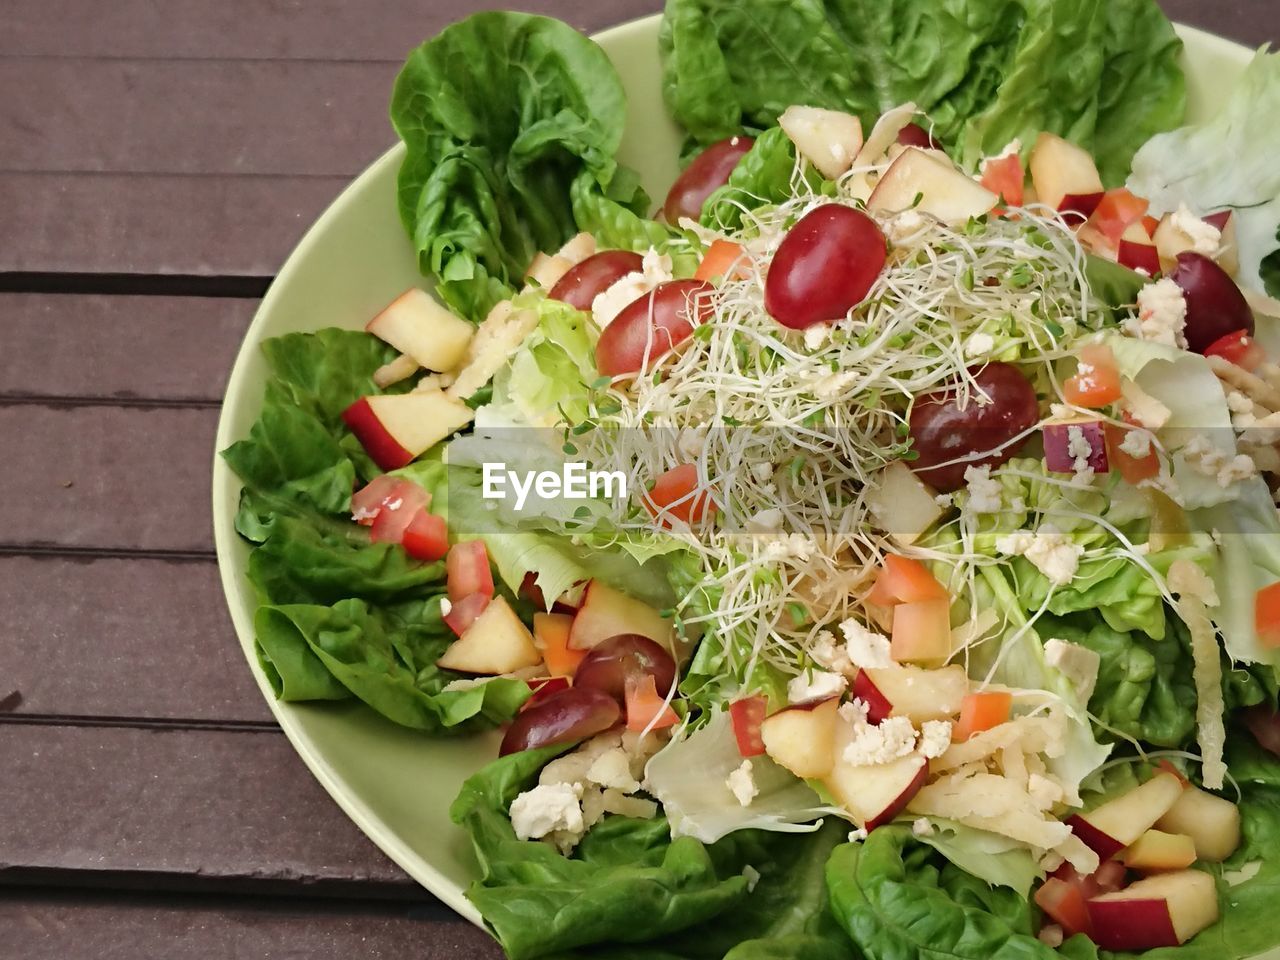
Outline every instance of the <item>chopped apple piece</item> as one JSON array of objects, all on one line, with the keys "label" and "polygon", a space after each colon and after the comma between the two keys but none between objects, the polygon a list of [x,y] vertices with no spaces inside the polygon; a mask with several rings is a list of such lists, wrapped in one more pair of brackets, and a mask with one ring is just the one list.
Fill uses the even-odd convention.
[{"label": "chopped apple piece", "polygon": [[950,621],[950,601],[945,598],[898,604],[895,608],[891,639],[891,654],[894,660],[900,663],[909,661],[933,663],[944,662],[951,652]]},{"label": "chopped apple piece", "polygon": [[472,324],[456,316],[421,289],[412,287],[366,324],[366,330],[414,359],[421,366],[434,371],[447,371],[457,365],[464,355],[476,329]]},{"label": "chopped apple piece", "polygon": [[1195,845],[1191,837],[1185,834],[1168,833],[1155,829],[1147,831],[1136,841],[1122,852],[1119,858],[1128,868],[1144,872],[1164,871],[1184,869],[1192,865],[1197,859]]},{"label": "chopped apple piece", "polygon": [[912,146],[903,151],[880,179],[867,204],[869,210],[892,213],[913,209],[929,214],[948,224],[957,225],[989,212],[999,203],[999,198],[957,169],[947,160]]},{"label": "chopped apple piece", "polygon": [[1085,814],[1072,815],[1067,821],[1077,835],[1105,861],[1136,841],[1171,809],[1183,791],[1183,785],[1177,777],[1165,772],[1158,772],[1150,780]]},{"label": "chopped apple piece", "polygon": [[870,766],[857,766],[847,763],[841,755],[845,739],[837,736],[836,757],[832,770],[823,778],[823,783],[835,799],[853,818],[862,827],[868,831],[893,820],[908,804],[928,780],[929,771],[928,762],[924,757],[914,754],[899,758],[886,764]]},{"label": "chopped apple piece", "polygon": [[800,152],[826,179],[835,180],[850,169],[863,144],[863,133],[860,118],[843,112],[808,106],[791,105],[778,117],[778,124]]},{"label": "chopped apple piece", "polygon": [[555,286],[574,265],[571,261],[564,257],[557,255],[549,256],[540,252],[534,256],[526,274],[526,289],[535,287],[544,290],[549,290]]},{"label": "chopped apple piece", "polygon": [[763,719],[760,730],[766,754],[801,779],[825,777],[831,770],[835,759],[835,745],[838,715],[839,697],[786,708]]},{"label": "chopped apple piece", "polygon": [[1145,225],[1140,220],[1128,226],[1119,243],[1118,252],[1118,262],[1129,269],[1145,273],[1148,276],[1154,276],[1161,271],[1161,263],[1157,247],[1148,234]]},{"label": "chopped apple piece", "polygon": [[530,632],[511,609],[503,597],[495,597],[472,624],[447,649],[437,662],[440,668],[476,674],[497,675],[539,665],[542,659]]},{"label": "chopped apple piece", "polygon": [[882,528],[902,546],[911,546],[942,515],[943,509],[936,501],[936,492],[923,483],[904,461],[894,461],[882,471],[877,485],[867,495],[867,506]]},{"label": "chopped apple piece", "polygon": [[893,704],[879,689],[869,674],[866,670],[860,670],[854,680],[852,688],[853,696],[863,701],[867,707],[867,718],[869,723],[877,725],[892,714]]},{"label": "chopped apple piece", "polygon": [[877,164],[890,146],[896,142],[901,131],[911,123],[917,111],[916,105],[910,102],[888,110],[881,115],[866,138],[853,165],[860,167]]},{"label": "chopped apple piece", "polygon": [[1190,836],[1194,844],[1197,858],[1209,862],[1223,862],[1239,847],[1241,835],[1239,809],[1234,803],[1193,786],[1188,786],[1178,797],[1174,804],[1155,824],[1160,830]]},{"label": "chopped apple piece", "polygon": [[1240,265],[1235,213],[1231,209],[1206,216],[1202,218],[1220,231],[1219,251],[1215,254],[1214,259],[1226,272],[1234,277],[1239,273]]},{"label": "chopped apple piece", "polygon": [[969,681],[962,666],[954,664],[938,669],[925,669],[920,667],[901,665],[885,668],[875,668],[863,671],[892,706],[891,716],[906,716],[917,726],[926,721],[951,719],[958,714],[969,687]]},{"label": "chopped apple piece", "polygon": [[1093,157],[1088,151],[1058,136],[1047,132],[1040,134],[1031,152],[1029,164],[1032,181],[1038,201],[1064,213],[1075,213],[1084,218],[1091,216],[1103,198],[1105,191]]},{"label": "chopped apple piece", "polygon": [[1139,951],[1182,944],[1218,920],[1219,906],[1214,878],[1209,874],[1193,870],[1183,870],[1142,879],[1119,891],[1101,895],[1088,901],[1093,941],[1104,949],[1118,951]]},{"label": "chopped apple piece", "polygon": [[415,458],[471,421],[475,413],[463,403],[451,399],[438,389],[431,392],[416,392],[394,395],[375,395],[362,397],[344,411],[342,417],[376,463],[384,470],[393,470],[405,466]]},{"label": "chopped apple piece", "polygon": [[573,620],[568,646],[572,649],[584,650],[593,648],[608,639],[624,634],[639,634],[669,649],[672,645],[672,625],[650,606],[619,591],[597,580],[592,580],[588,586],[581,606]]},{"label": "chopped apple piece", "polygon": [[557,256],[569,261],[573,265],[580,263],[597,252],[597,244],[594,235],[585,231],[577,234],[564,244],[557,252]]}]

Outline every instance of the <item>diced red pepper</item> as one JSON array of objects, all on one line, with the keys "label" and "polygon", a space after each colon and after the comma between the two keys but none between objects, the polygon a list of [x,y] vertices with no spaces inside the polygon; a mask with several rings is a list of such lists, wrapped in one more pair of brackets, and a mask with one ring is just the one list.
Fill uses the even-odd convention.
[{"label": "diced red pepper", "polygon": [[401,543],[405,532],[419,512],[428,506],[431,498],[427,491],[410,481],[401,481],[389,498],[385,499],[374,520],[370,529],[370,539],[374,542]]},{"label": "diced red pepper", "polygon": [[1205,356],[1218,356],[1250,372],[1256,370],[1266,359],[1266,352],[1259,343],[1244,330],[1240,330],[1218,339],[1205,349]]},{"label": "diced red pepper", "polygon": [[447,526],[444,518],[430,513],[425,509],[420,509],[404,531],[401,542],[407,552],[417,559],[429,562],[434,562],[444,558],[449,550]]}]

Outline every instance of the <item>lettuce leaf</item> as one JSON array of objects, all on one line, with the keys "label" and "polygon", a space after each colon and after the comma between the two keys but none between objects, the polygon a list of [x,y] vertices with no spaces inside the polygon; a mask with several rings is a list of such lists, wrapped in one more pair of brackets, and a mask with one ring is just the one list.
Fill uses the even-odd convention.
[{"label": "lettuce leaf", "polygon": [[397,79],[390,108],[392,123],[408,149],[398,177],[400,216],[417,250],[421,272],[435,278],[440,296],[460,313],[479,321],[497,301],[513,294],[535,253],[556,249],[576,231],[569,187],[581,173],[608,199],[638,214],[648,203],[636,177],[613,160],[625,128],[626,101],[618,75],[602,50],[567,24],[545,17],[509,12],[483,12],[456,23],[411,53]]},{"label": "lettuce leaf", "polygon": [[[730,174],[728,182],[712,193],[704,203],[701,219],[703,226],[730,231],[741,228],[743,221],[743,209],[755,209],[784,201],[791,196],[791,185],[796,163],[795,146],[780,127],[773,127],[760,134],[755,143]],[[831,185],[807,165],[804,174],[813,190],[822,191]]]}]

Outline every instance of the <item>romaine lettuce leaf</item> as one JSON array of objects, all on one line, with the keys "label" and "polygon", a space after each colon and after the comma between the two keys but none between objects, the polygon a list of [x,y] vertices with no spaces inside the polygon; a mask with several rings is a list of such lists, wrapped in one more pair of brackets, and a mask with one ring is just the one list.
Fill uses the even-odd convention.
[{"label": "romaine lettuce leaf", "polygon": [[[773,127],[758,135],[755,143],[733,170],[727,183],[711,194],[704,203],[701,218],[702,224],[715,229],[734,230],[743,226],[742,209],[753,209],[778,203],[790,198],[792,181],[796,165],[796,151],[791,141],[780,127]],[[805,167],[810,189],[821,191],[830,186],[812,167]]]}]

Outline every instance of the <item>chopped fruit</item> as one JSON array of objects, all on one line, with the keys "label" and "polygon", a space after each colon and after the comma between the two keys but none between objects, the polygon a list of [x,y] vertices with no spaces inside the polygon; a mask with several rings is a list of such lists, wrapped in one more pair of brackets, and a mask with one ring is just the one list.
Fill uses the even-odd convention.
[{"label": "chopped fruit", "polygon": [[1280,646],[1280,581],[1258,590],[1255,596],[1255,626],[1259,639],[1263,646],[1274,649]]},{"label": "chopped fruit", "polygon": [[614,727],[621,718],[622,712],[616,700],[602,691],[569,687],[541,701],[532,707],[519,713],[509,727],[499,749],[499,756],[550,745],[580,741]]},{"label": "chopped fruit", "polygon": [[891,655],[897,663],[917,661],[930,662],[945,661],[952,651],[950,628],[950,600],[940,599],[901,603],[895,607],[891,641]]},{"label": "chopped fruit", "polygon": [[1091,928],[1085,894],[1079,885],[1051,876],[1037,891],[1034,897],[1035,903],[1056,923],[1060,925],[1067,936],[1072,936],[1079,933],[1089,934]]},{"label": "chopped fruit", "polygon": [[740,244],[728,240],[718,239],[712,243],[703,257],[695,274],[695,280],[710,281],[716,279],[729,279],[733,276],[730,271],[745,252]]},{"label": "chopped fruit", "polygon": [[682,464],[663,473],[649,490],[642,495],[643,504],[650,515],[664,523],[669,519],[674,519],[690,524],[701,522],[706,516],[715,513],[716,506],[707,490],[699,490],[698,470],[695,464]]},{"label": "chopped fruit", "polygon": [[871,766],[856,766],[845,761],[842,756],[844,741],[837,735],[835,762],[822,781],[837,802],[868,832],[891,821],[906,807],[928,780],[929,764],[925,758],[916,754],[901,757],[888,763]]},{"label": "chopped fruit", "polygon": [[1209,345],[1204,352],[1204,356],[1218,356],[1250,372],[1255,371],[1266,359],[1266,353],[1262,346],[1246,331],[1242,330],[1228,334]]},{"label": "chopped fruit", "polygon": [[1058,136],[1041,132],[1030,155],[1029,165],[1032,182],[1040,202],[1056,209],[1065,214],[1070,213],[1085,219],[1092,215],[1104,197],[1104,188],[1094,160],[1088,151]]},{"label": "chopped fruit", "polygon": [[1185,869],[1195,863],[1197,857],[1195,845],[1191,837],[1185,834],[1175,834],[1152,829],[1147,831],[1120,854],[1119,859],[1126,867],[1143,872],[1150,872]]},{"label": "chopped fruit", "polygon": [[422,367],[439,372],[451,370],[461,361],[475,332],[475,326],[454,314],[421,289],[411,288],[366,324],[366,330],[410,357]]},{"label": "chopped fruit", "polygon": [[385,501],[379,510],[370,528],[370,541],[377,543],[401,543],[408,528],[418,514],[429,505],[431,499],[430,494],[411,481],[403,481],[396,489],[393,497]]},{"label": "chopped fruit", "polygon": [[455,601],[476,593],[492,597],[494,593],[494,584],[487,551],[483,541],[471,540],[457,543],[449,549],[446,564],[448,599]]},{"label": "chopped fruit", "polygon": [[975,734],[990,729],[1008,721],[1012,706],[1012,693],[1000,691],[982,691],[967,694],[962,701],[960,712],[960,718],[953,731],[953,741],[964,742]]},{"label": "chopped fruit", "polygon": [[371,526],[384,506],[397,501],[407,495],[413,499],[425,494],[426,498],[424,506],[430,506],[430,497],[418,485],[405,478],[381,475],[352,495],[351,502],[352,518],[358,523],[364,526]]},{"label": "chopped fruit", "polygon": [[1141,218],[1141,224],[1145,230],[1148,236],[1153,238],[1160,223],[1159,219],[1150,215],[1146,215]]},{"label": "chopped fruit", "polygon": [[[962,666],[957,663],[937,669],[926,669],[914,666],[901,665],[885,668],[874,668],[862,671],[891,705],[891,715],[908,717],[916,726],[930,720],[946,720],[956,716],[968,691],[969,681]],[[854,693],[860,695],[855,684]]]},{"label": "chopped fruit", "polygon": [[342,413],[342,418],[381,469],[392,470],[405,466],[418,456],[471,421],[475,413],[462,402],[450,399],[440,390],[391,395],[373,395],[360,398]]},{"label": "chopped fruit", "polygon": [[1204,221],[1220,230],[1219,248],[1213,257],[1227,273],[1234,276],[1240,271],[1239,252],[1234,211],[1228,210],[1205,216]]},{"label": "chopped fruit", "polygon": [[1124,480],[1134,485],[1158,475],[1160,467],[1159,457],[1154,448],[1148,443],[1149,450],[1144,456],[1136,457],[1125,449],[1126,441],[1130,433],[1137,427],[1106,423],[1105,428],[1106,445],[1109,465],[1114,466]]},{"label": "chopped fruit", "polygon": [[655,678],[651,673],[627,679],[625,695],[626,728],[633,731],[642,731],[646,729],[663,729],[679,722],[679,717],[666,701],[666,697],[657,691]]},{"label": "chopped fruit", "polygon": [[549,677],[529,680],[528,684],[532,692],[531,696],[520,708],[521,712],[530,708],[569,688],[569,680],[564,677]]},{"label": "chopped fruit", "polygon": [[1124,187],[1107,191],[1081,231],[1082,240],[1091,237],[1097,237],[1104,249],[1115,251],[1130,225],[1138,224],[1150,205],[1147,200],[1137,197]]},{"label": "chopped fruit", "polygon": [[537,613],[533,619],[533,635],[535,644],[540,651],[550,673],[554,676],[572,676],[587,653],[585,650],[576,650],[568,646],[572,622],[572,616],[558,613]]},{"label": "chopped fruit", "polygon": [[1178,946],[1217,921],[1220,912],[1215,882],[1211,875],[1193,870],[1183,870],[1150,877],[1137,881],[1123,890],[1105,894],[1088,901],[1093,941],[1105,949],[1119,951],[1139,951],[1162,947]]},{"label": "chopped fruit", "polygon": [[1117,257],[1120,265],[1153,277],[1161,271],[1161,266],[1158,250],[1142,222],[1136,222],[1128,227],[1119,242]]},{"label": "chopped fruit", "polygon": [[872,603],[886,605],[948,598],[946,591],[925,565],[917,560],[888,553],[868,601]]},{"label": "chopped fruit", "polygon": [[488,605],[490,597],[482,593],[475,593],[456,601],[450,601],[449,613],[445,614],[442,619],[459,638],[473,624]]},{"label": "chopped fruit", "polygon": [[891,213],[912,209],[929,214],[946,224],[957,225],[990,212],[999,203],[999,197],[961,172],[944,157],[912,146],[902,152],[880,179],[867,203],[868,210]]},{"label": "chopped fruit", "polygon": [[1025,174],[1020,156],[1016,151],[1003,156],[983,161],[980,182],[983,187],[1000,197],[1002,204],[1013,207],[1020,207],[1024,204],[1025,184]]},{"label": "chopped fruit", "polygon": [[1046,423],[1042,429],[1045,467],[1051,472],[1068,473],[1077,472],[1081,462],[1095,473],[1105,473],[1109,471],[1109,460],[1104,423],[1099,420],[1079,418],[1074,420]]},{"label": "chopped fruit", "polygon": [[582,604],[573,621],[569,644],[572,649],[588,650],[613,637],[623,634],[638,634],[669,648],[673,637],[671,624],[650,606],[612,588],[598,580],[593,580],[588,584]]},{"label": "chopped fruit", "polygon": [[1077,835],[1105,861],[1133,843],[1169,811],[1183,792],[1183,786],[1177,777],[1159,771],[1150,780],[1085,814],[1072,815],[1067,821]]},{"label": "chopped fruit", "polygon": [[868,508],[885,531],[902,546],[910,546],[924,534],[943,513],[943,508],[937,503],[936,492],[929,487],[902,461],[895,461],[884,468],[875,487],[868,492],[866,500]]},{"label": "chopped fruit", "polygon": [[575,265],[567,258],[557,255],[550,256],[539,251],[531,262],[526,274],[526,287],[547,290],[553,289]]},{"label": "chopped fruit", "polygon": [[880,690],[867,670],[860,670],[855,678],[852,688],[852,692],[855,697],[862,700],[867,705],[867,718],[869,723],[877,725],[892,714],[893,704]]},{"label": "chopped fruit", "polygon": [[1234,803],[1194,786],[1188,786],[1179,796],[1176,802],[1156,823],[1157,828],[1165,832],[1188,835],[1193,841],[1197,859],[1209,862],[1223,862],[1239,847],[1241,836],[1240,811]]},{"label": "chopped fruit", "polygon": [[730,703],[729,712],[732,726],[741,756],[748,758],[765,753],[766,749],[760,730],[767,710],[767,700],[762,696],[751,696]]},{"label": "chopped fruit", "polygon": [[1178,778],[1183,785],[1184,789],[1190,785],[1190,782],[1182,772],[1167,759],[1162,759],[1156,765],[1156,769],[1170,774]]},{"label": "chopped fruit", "polygon": [[863,145],[863,133],[860,118],[848,113],[809,106],[791,105],[778,118],[778,124],[795,146],[798,152],[807,160],[828,180],[836,180],[851,168]]},{"label": "chopped fruit", "polygon": [[786,708],[764,719],[759,730],[766,754],[798,777],[804,779],[826,777],[836,760],[835,748],[838,720],[839,696]]},{"label": "chopped fruit", "polygon": [[435,562],[444,558],[449,550],[447,524],[443,517],[430,513],[425,509],[420,509],[407,526],[401,540],[404,549],[414,558],[428,562]]},{"label": "chopped fruit", "polygon": [[1081,348],[1077,372],[1064,383],[1064,395],[1067,403],[1096,410],[1121,400],[1122,395],[1120,374],[1113,354],[1110,348],[1104,344],[1087,344]]},{"label": "chopped fruit", "polygon": [[497,597],[487,603],[482,612],[457,640],[451,644],[436,664],[441,668],[476,674],[493,675],[503,674],[540,664],[542,660],[529,631],[502,597]]}]

